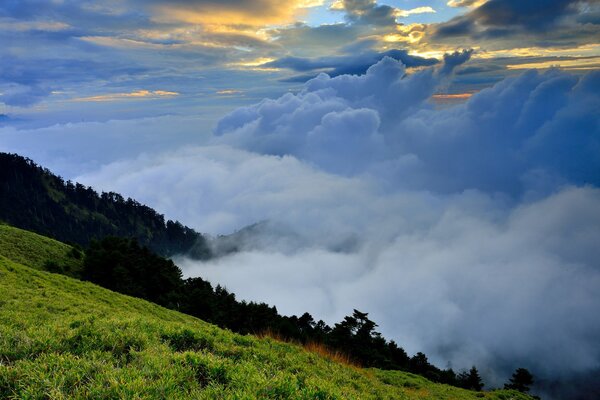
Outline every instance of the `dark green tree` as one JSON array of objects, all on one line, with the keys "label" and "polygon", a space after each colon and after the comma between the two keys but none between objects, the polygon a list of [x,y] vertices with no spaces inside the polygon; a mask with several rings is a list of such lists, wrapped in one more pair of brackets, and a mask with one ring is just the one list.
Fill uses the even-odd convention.
[{"label": "dark green tree", "polygon": [[513,374],[508,383],[503,386],[507,389],[513,389],[524,393],[529,391],[531,386],[534,382],[533,376],[527,369],[523,368],[518,368]]},{"label": "dark green tree", "polygon": [[129,295],[146,299],[165,306],[175,305],[172,299],[173,295],[179,292],[182,282],[180,269],[170,260],[161,257],[153,253],[145,247],[140,246],[135,239],[126,239],[114,237],[107,237],[100,241],[93,241],[85,255],[82,275],[83,279],[90,281],[112,290]]},{"label": "dark green tree", "polygon": [[484,385],[477,369],[474,365],[468,372],[464,371],[458,374],[457,379],[459,386],[470,390],[481,391]]}]

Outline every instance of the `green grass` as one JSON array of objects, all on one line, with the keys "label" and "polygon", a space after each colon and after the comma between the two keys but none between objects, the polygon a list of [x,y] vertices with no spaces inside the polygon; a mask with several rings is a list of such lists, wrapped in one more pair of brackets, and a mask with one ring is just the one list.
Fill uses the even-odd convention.
[{"label": "green grass", "polygon": [[57,241],[34,233],[16,228],[0,223],[0,254],[10,260],[37,269],[58,272],[71,276],[79,276],[82,266],[82,256],[81,252],[68,245]]},{"label": "green grass", "polygon": [[19,255],[14,240],[0,240],[0,399],[255,399],[530,399],[514,390],[478,393],[433,383],[419,376],[400,372],[358,368],[339,363],[296,345],[284,343],[272,339],[238,335],[218,328],[195,318],[171,311],[145,301],[118,294],[91,284],[26,266],[43,267],[43,254],[64,255],[65,246],[16,229],[12,232],[37,249]]}]

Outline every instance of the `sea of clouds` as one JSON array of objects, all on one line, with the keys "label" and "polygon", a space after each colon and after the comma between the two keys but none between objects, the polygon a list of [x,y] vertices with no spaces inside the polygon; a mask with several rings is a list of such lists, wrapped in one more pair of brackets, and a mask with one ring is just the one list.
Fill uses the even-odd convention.
[{"label": "sea of clouds", "polygon": [[468,60],[470,52],[447,55],[441,65],[407,73],[403,63],[386,57],[361,76],[323,74],[306,83],[301,91],[234,110],[216,124],[213,135],[191,145],[165,145],[163,152],[153,139],[151,151],[140,145],[134,154],[100,163],[82,174],[71,171],[70,177],[103,190],[114,190],[137,199],[190,226],[213,235],[230,233],[253,223],[265,221],[239,237],[241,251],[206,262],[178,258],[186,276],[201,276],[226,287],[242,299],[268,302],[286,314],[309,313],[332,324],[356,308],[369,314],[386,338],[394,339],[411,354],[422,351],[440,367],[452,366],[456,371],[477,364],[489,387],[501,385],[517,367],[527,367],[545,384],[545,395],[567,388],[553,383],[589,377],[600,370],[600,116],[600,72],[573,75],[557,70],[527,72],[477,93],[461,104],[438,108],[429,99],[448,85],[455,69]]}]

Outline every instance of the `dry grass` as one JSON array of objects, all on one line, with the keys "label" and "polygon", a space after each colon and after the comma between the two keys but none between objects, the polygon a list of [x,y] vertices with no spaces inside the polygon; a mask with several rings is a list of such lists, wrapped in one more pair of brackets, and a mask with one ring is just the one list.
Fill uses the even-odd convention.
[{"label": "dry grass", "polygon": [[346,365],[354,369],[363,369],[360,365],[347,354],[338,350],[334,350],[319,342],[313,342],[301,343],[282,336],[281,334],[270,329],[266,329],[256,335],[261,338],[269,338],[280,342],[297,345],[304,348],[307,351],[328,359],[334,362]]},{"label": "dry grass", "polygon": [[332,350],[322,343],[314,342],[309,342],[302,345],[307,351],[314,353],[338,363],[340,363],[355,369],[362,369],[362,367],[348,356],[347,354],[337,350]]}]

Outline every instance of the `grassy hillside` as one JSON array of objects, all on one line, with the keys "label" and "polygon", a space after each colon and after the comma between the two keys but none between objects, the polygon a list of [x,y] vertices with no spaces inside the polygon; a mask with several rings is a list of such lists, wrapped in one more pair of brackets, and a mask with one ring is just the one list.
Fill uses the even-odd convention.
[{"label": "grassy hillside", "polygon": [[78,276],[81,270],[83,254],[77,249],[65,244],[41,235],[9,226],[0,223],[0,254],[8,259],[17,263],[24,264],[36,269],[45,270],[51,270],[55,268],[54,272],[59,272],[71,276]]},{"label": "grassy hillside", "polygon": [[[419,376],[400,372],[358,368],[339,363],[298,346],[272,340],[234,334],[194,318],[155,305],[145,301],[118,294],[86,282],[32,268],[42,266],[45,255],[68,257],[68,246],[29,233],[4,227],[0,244],[0,398],[29,399],[55,399],[78,398],[110,399],[121,398],[216,399],[220,398],[243,399],[263,398],[290,399],[526,399],[530,398],[514,391],[478,393],[432,383]],[[8,237],[12,233],[23,240],[17,245]]]}]

